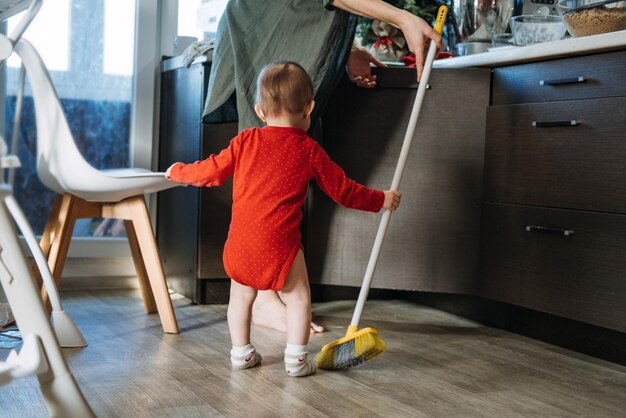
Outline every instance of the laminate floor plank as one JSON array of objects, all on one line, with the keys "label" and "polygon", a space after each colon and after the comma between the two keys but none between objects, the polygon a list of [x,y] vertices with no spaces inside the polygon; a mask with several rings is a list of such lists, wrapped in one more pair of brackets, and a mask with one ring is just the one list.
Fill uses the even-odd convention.
[{"label": "laminate floor plank", "polygon": [[[194,305],[174,294],[174,304],[181,332],[177,335],[163,334],[158,315],[146,315],[137,290],[82,290],[62,292],[64,305],[87,339],[89,346],[81,349],[63,349],[70,367],[88,401],[99,417],[431,417],[626,417],[626,367],[600,360],[527,338],[483,326],[453,315],[405,301],[367,301],[361,325],[376,327],[389,346],[387,352],[364,365],[345,371],[319,371],[316,375],[301,379],[286,377],[282,357],[287,335],[267,328],[253,327],[252,340],[263,357],[262,366],[250,370],[232,371],[229,362],[230,347],[225,305]],[[46,413],[36,379],[26,377],[0,389],[0,417],[41,417]],[[325,344],[342,337],[351,317],[355,301],[336,301],[314,305],[316,320],[326,326],[328,332],[311,336],[309,349],[312,356]],[[9,350],[0,350],[0,359],[5,359]]]}]

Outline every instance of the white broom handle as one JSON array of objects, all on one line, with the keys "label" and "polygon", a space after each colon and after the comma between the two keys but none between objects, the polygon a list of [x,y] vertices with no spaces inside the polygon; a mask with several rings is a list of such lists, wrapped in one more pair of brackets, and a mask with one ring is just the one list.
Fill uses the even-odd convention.
[{"label": "white broom handle", "polygon": [[[426,89],[437,47],[434,42],[431,41],[424,67],[405,136],[399,158],[391,185],[391,190],[398,190],[402,177],[408,156]],[[381,220],[368,263],[360,292],[351,322],[351,326],[358,326],[364,306],[368,296],[370,286],[389,223],[391,215],[391,210],[385,210]]]}]

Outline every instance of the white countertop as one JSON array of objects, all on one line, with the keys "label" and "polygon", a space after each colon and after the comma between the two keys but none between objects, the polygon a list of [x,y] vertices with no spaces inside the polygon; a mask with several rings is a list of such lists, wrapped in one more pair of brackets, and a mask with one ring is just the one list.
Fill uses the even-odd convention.
[{"label": "white countertop", "polygon": [[515,46],[495,48],[488,52],[458,57],[443,59],[434,61],[434,68],[493,67],[522,62],[537,61],[559,57],[576,55],[618,49],[626,47],[626,30],[577,38],[568,38],[556,41],[541,43],[523,47],[515,47]]}]

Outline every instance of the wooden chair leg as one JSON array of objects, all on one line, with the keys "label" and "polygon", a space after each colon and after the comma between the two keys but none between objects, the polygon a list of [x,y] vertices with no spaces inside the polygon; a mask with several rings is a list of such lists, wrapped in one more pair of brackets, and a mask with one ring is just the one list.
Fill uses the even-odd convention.
[{"label": "wooden chair leg", "polygon": [[54,238],[54,232],[53,230],[56,225],[60,215],[60,212],[64,196],[57,194],[54,199],[51,210],[49,214],[45,228],[43,234],[41,238],[40,244],[43,253],[46,258],[48,257],[50,250],[51,244]]},{"label": "wooden chair leg", "polygon": [[[54,234],[53,228],[56,226],[56,220],[59,219],[61,207],[63,200],[63,196],[58,194],[57,194],[54,199],[40,243],[41,248],[44,256],[47,259],[50,252],[51,244],[53,240]],[[38,286],[40,292],[43,284],[43,282],[37,265],[34,261],[31,268],[34,277]]]},{"label": "wooden chair leg", "polygon": [[133,222],[129,220],[124,221],[130,248],[133,260],[138,277],[139,285],[146,313],[152,314],[157,312],[157,307],[144,262],[142,256],[141,251],[133,223]]},{"label": "wooden chair leg", "polygon": [[141,252],[143,261],[162,324],[165,333],[178,333],[179,331],[172,302],[169,293],[155,238],[152,228],[147,207],[143,196],[137,196],[125,200],[130,216],[136,237],[136,241]]},{"label": "wooden chair leg", "polygon": [[[42,242],[47,249],[43,254],[46,256],[51,273],[57,287],[60,285],[61,278],[65,262],[69,248],[72,234],[76,218],[75,207],[77,198],[67,193],[61,197],[57,215],[49,218],[46,228],[48,232],[48,242]],[[47,292],[43,286],[41,292],[43,302],[50,314],[51,308]]]}]

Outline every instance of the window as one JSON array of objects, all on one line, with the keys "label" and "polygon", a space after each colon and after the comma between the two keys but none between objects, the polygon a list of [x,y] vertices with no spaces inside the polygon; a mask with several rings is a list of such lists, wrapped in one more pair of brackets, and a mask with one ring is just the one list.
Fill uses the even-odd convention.
[{"label": "window", "polygon": [[[97,169],[130,167],[131,123],[133,91],[136,8],[136,0],[55,0],[44,2],[41,10],[23,37],[31,42],[39,52],[48,68],[64,109],[75,140],[85,159]],[[36,233],[42,233],[54,194],[40,183],[36,175],[36,132],[34,107],[31,94],[27,87],[24,99],[18,154],[23,166],[17,171],[14,189],[15,195]],[[5,138],[12,136],[20,59],[14,56],[8,62],[5,95]],[[124,228],[100,219],[77,221],[74,236],[112,236],[125,234]],[[8,21],[9,34],[22,15],[18,15]]]},{"label": "window", "polygon": [[201,39],[209,39],[213,37],[217,30],[217,26],[229,0],[179,0],[178,7],[178,17],[177,36],[192,36]]}]

